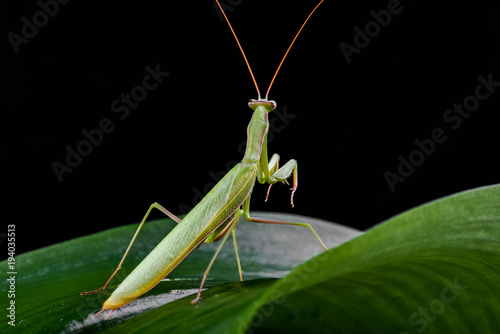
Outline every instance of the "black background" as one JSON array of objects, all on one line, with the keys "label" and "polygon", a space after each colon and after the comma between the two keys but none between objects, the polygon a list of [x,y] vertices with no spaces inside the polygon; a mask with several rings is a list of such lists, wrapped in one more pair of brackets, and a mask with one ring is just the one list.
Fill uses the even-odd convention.
[{"label": "black background", "polygon": [[[177,214],[195,202],[195,188],[202,192],[213,181],[209,172],[220,175],[231,161],[238,161],[243,157],[237,146],[246,140],[246,127],[251,116],[246,100],[257,97],[251,79],[227,25],[220,18],[212,1],[73,1],[59,7],[59,12],[15,53],[7,33],[21,34],[23,15],[30,21],[41,8],[37,1],[3,2],[0,7],[2,30],[1,70],[2,128],[2,218],[5,224],[16,223],[18,253],[105,229],[140,221],[150,204],[156,201]],[[314,14],[286,60],[269,96],[294,116],[282,131],[276,131],[269,147],[270,153],[278,152],[284,161],[294,157],[299,163],[299,184],[294,209],[290,209],[288,186],[274,185],[269,203],[263,203],[267,186],[257,185],[252,198],[252,210],[291,212],[320,218],[364,229],[414,206],[459,191],[500,182],[499,127],[500,91],[494,93],[454,131],[443,119],[446,110],[475,92],[479,74],[500,82],[500,37],[498,1],[430,3],[426,1],[401,1],[402,10],[348,63],[339,46],[342,41],[352,45],[356,26],[363,29],[373,18],[369,11],[386,9],[389,1],[326,1]],[[316,1],[269,1],[234,0],[228,15],[247,54],[261,88],[264,92],[286,48]],[[67,144],[73,148],[84,138],[82,130],[96,128],[103,118],[110,118],[116,128],[59,183],[51,165],[55,161],[64,163]],[[402,183],[397,183],[392,192],[383,175],[387,171],[397,172],[399,154],[406,158],[417,148],[413,140],[429,138],[434,128],[443,128],[448,138]],[[157,67],[171,74],[121,121],[111,109],[111,103],[142,83],[146,66]]]}]

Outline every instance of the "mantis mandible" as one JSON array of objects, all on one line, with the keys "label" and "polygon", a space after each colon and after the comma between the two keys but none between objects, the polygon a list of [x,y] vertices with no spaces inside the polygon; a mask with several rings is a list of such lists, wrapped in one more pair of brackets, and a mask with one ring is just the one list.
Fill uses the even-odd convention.
[{"label": "mantis mandible", "polygon": [[323,247],[328,250],[313,228],[308,223],[294,222],[287,222],[268,219],[251,217],[249,212],[251,195],[256,179],[262,184],[269,184],[266,200],[272,185],[278,182],[285,182],[289,176],[293,174],[293,185],[291,189],[291,205],[294,206],[293,197],[298,185],[297,162],[292,159],[279,168],[279,155],[275,154],[268,161],[267,136],[269,125],[268,114],[276,108],[276,102],[268,99],[270,89],[283,62],[299,34],[313,13],[324,0],[320,1],[308,16],[287,50],[272,79],[264,99],[261,98],[259,89],[247,59],[232,27],[218,0],[216,0],[237,43],[243,56],[257,90],[258,98],[250,100],[248,104],[253,111],[253,115],[247,129],[247,139],[246,150],[242,161],[232,168],[182,220],[157,203],[152,204],[146,213],[116,269],[104,285],[97,290],[80,293],[84,295],[93,294],[105,289],[113,277],[121,268],[124,261],[152,209],[158,209],[176,222],[176,226],[126,278],[103,304],[103,309],[96,314],[97,316],[107,310],[111,310],[106,319],[118,308],[130,303],[155,286],[167,275],[187,256],[203,242],[216,242],[222,240],[216,252],[204,273],[196,298],[191,303],[198,302],[206,278],[218,254],[228,237],[230,230],[233,237],[240,279],[242,281],[242,271],[236,243],[235,228],[242,214],[248,222],[299,226],[308,227]]}]

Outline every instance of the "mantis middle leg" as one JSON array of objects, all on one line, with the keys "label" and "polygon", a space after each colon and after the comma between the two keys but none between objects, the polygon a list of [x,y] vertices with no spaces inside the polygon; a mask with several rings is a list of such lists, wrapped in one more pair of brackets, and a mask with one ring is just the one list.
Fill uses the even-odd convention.
[{"label": "mantis middle leg", "polygon": [[324,243],[310,224],[302,222],[288,222],[265,218],[258,218],[250,216],[249,203],[250,195],[242,205],[242,209],[245,220],[256,223],[261,223],[272,224],[283,225],[298,226],[307,227],[313,233],[317,240],[318,240],[325,250],[328,250]]}]

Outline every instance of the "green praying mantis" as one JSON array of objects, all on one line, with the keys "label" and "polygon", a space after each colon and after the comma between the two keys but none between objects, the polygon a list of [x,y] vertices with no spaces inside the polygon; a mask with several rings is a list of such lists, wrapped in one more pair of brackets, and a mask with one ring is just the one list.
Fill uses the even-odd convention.
[{"label": "green praying mantis", "polygon": [[298,185],[297,162],[292,159],[279,168],[279,155],[275,154],[268,161],[267,136],[269,125],[268,114],[276,108],[276,102],[268,99],[268,94],[284,60],[301,31],[313,13],[324,0],[320,1],[306,19],[287,50],[272,79],[264,99],[261,98],[259,89],[247,59],[238,39],[218,0],[216,0],[234,37],[243,56],[257,90],[258,98],[250,100],[248,104],[253,111],[253,115],[248,126],[246,150],[242,161],[232,168],[182,220],[157,203],[152,204],[146,213],[116,269],[102,287],[93,291],[80,293],[84,295],[96,293],[106,288],[110,281],[121,268],[123,263],[146,220],[153,209],[158,209],[176,222],[176,226],[126,278],[103,304],[103,308],[95,316],[99,315],[107,310],[112,310],[107,314],[106,319],[117,309],[131,302],[154,287],[167,275],[187,256],[203,242],[208,243],[222,240],[204,273],[196,298],[192,300],[193,304],[199,301],[201,292],[207,276],[217,256],[228,237],[230,230],[233,237],[240,279],[242,281],[242,271],[236,241],[235,228],[242,214],[248,222],[300,226],[307,227],[327,251],[327,248],[310,224],[299,222],[287,222],[254,217],[250,217],[250,199],[256,178],[260,184],[269,184],[266,200],[272,185],[278,182],[286,183],[289,176],[293,175],[293,185],[291,189],[291,205],[294,206],[293,197]]}]

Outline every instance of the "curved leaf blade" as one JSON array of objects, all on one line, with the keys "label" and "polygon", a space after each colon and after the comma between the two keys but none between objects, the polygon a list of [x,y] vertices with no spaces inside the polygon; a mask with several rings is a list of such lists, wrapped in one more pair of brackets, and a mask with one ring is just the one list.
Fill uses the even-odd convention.
[{"label": "curved leaf blade", "polygon": [[[100,310],[103,303],[109,295],[108,291],[88,296],[80,296],[80,292],[94,290],[105,282],[116,267],[137,227],[133,224],[79,238],[16,256],[16,327],[11,326],[5,321],[0,324],[0,331],[22,331],[26,333],[56,333],[64,331],[93,332],[101,330],[127,319],[196,291],[201,281],[201,276],[219,244],[204,244],[179,265],[164,281],[127,309],[115,312],[109,321],[101,321],[104,317],[94,318],[93,314]],[[240,221],[237,231],[239,252],[246,280],[270,277],[280,277],[299,263],[319,252],[321,248],[312,234],[305,229],[249,223]],[[121,270],[106,290],[112,291],[176,224],[168,219],[163,219],[146,223]],[[218,257],[204,287],[209,288],[239,279],[232,241],[228,240]],[[324,222],[314,221],[319,233],[326,236],[333,235],[326,242],[333,245],[360,233],[352,229]],[[300,215],[260,214],[270,218],[304,220]],[[6,280],[0,282],[0,293],[6,297],[9,286]],[[7,261],[1,261],[1,268],[7,268]],[[294,247],[300,241],[304,249]]]},{"label": "curved leaf blade", "polygon": [[[490,186],[454,195],[410,210],[387,221],[327,253],[323,253],[297,267],[288,275],[278,281],[267,293],[279,291],[286,296],[288,311],[281,308],[280,312],[296,320],[285,322],[277,314],[270,317],[263,328],[290,326],[295,330],[307,327],[308,332],[321,333],[327,328],[339,333],[484,333],[500,333],[500,320],[496,315],[500,314],[500,219],[500,186]],[[303,307],[311,309],[308,316]]]},{"label": "curved leaf blade", "polygon": [[[203,316],[211,315],[211,321],[206,323],[196,321],[200,311],[196,309],[189,310],[192,322],[174,323],[173,303],[108,329],[112,332],[138,332],[138,328],[155,331],[210,332],[213,327],[220,333],[266,333],[289,332],[328,333],[498,333],[500,328],[500,289],[496,286],[500,279],[500,186],[492,186],[461,193],[423,205],[392,218],[362,235],[305,262],[269,287],[257,285],[235,295],[229,286],[217,299],[213,294],[219,287],[203,292]],[[235,297],[248,305],[234,313],[226,310],[235,302]],[[176,301],[180,305],[187,304],[187,298]]]}]

